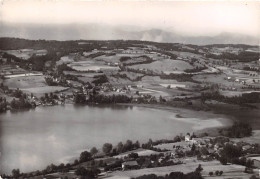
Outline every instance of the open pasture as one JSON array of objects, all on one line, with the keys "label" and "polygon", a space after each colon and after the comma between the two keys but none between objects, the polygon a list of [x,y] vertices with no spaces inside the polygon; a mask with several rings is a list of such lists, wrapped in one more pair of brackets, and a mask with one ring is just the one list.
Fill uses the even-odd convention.
[{"label": "open pasture", "polygon": [[[113,172],[109,178],[113,179],[114,178],[126,178],[130,179],[131,178],[149,174],[155,174],[159,176],[164,176],[174,171],[179,171],[184,173],[188,173],[193,171],[197,168],[200,163],[203,169],[202,174],[203,178],[236,178],[245,179],[250,178],[251,174],[244,173],[245,166],[233,165],[223,165],[218,161],[210,161],[208,162],[198,161],[194,158],[195,159],[184,159],[184,164],[169,166],[165,167],[149,168],[137,170],[119,171]],[[217,170],[221,170],[223,171],[223,175],[218,177],[210,177],[208,173],[211,171],[215,172]]]},{"label": "open pasture", "polygon": [[60,92],[68,89],[68,87],[56,86],[46,86],[42,87],[36,87],[21,89],[22,91],[35,94],[42,95],[46,93],[49,93]]},{"label": "open pasture", "polygon": [[42,87],[46,86],[46,85],[45,81],[44,76],[22,76],[24,77],[19,77],[7,79],[4,81],[4,85],[5,85],[12,89],[12,88],[14,89],[18,88],[22,89],[36,87]]},{"label": "open pasture", "polygon": [[3,76],[8,75],[12,75],[23,74],[27,72],[27,71],[23,69],[18,66],[14,65],[1,65],[0,68],[0,75],[5,75]]},{"label": "open pasture", "polygon": [[138,69],[144,69],[151,70],[157,73],[166,72],[164,71],[173,72],[182,72],[187,69],[191,69],[193,68],[189,63],[182,61],[178,60],[164,59],[166,60],[156,61],[149,64],[145,64],[135,65],[131,66],[131,68]]},{"label": "open pasture", "polygon": [[192,53],[188,52],[176,51],[172,51],[170,52],[182,58],[202,58],[203,56],[199,54]]},{"label": "open pasture", "polygon": [[22,49],[18,50],[8,50],[6,51],[7,53],[15,56],[24,60],[25,60],[29,59],[32,55],[41,56],[41,55],[45,55],[47,54],[47,50],[42,50],[26,49]]},{"label": "open pasture", "polygon": [[94,71],[111,70],[119,70],[119,68],[117,67],[111,66],[98,62],[92,60],[90,61],[85,61],[75,62],[68,64],[68,66],[77,71]]}]

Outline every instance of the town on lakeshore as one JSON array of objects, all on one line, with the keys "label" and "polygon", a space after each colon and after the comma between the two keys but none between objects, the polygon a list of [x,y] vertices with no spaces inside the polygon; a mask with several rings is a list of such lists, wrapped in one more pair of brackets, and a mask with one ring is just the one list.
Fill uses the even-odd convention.
[{"label": "town on lakeshore", "polygon": [[[53,25],[40,26],[40,33],[51,38],[30,38],[29,34],[38,35],[37,25],[27,30],[28,24],[21,27],[20,35],[14,35],[17,31],[8,29],[16,26],[4,22],[3,31],[0,35],[0,178],[11,179],[96,179],[208,179],[212,178],[253,179],[260,178],[260,53],[259,38],[255,41],[249,36],[240,37],[226,33],[212,37],[203,36],[187,38],[158,29],[131,31],[132,26],[121,26],[126,30],[94,26],[88,27],[85,33],[93,34],[93,37],[68,38],[74,35],[74,25],[60,25],[60,29],[65,28],[66,35],[52,32]],[[71,7],[75,11],[83,12],[77,1],[72,1]],[[8,8],[14,6],[7,1],[3,7],[3,13],[13,13]],[[53,19],[71,19],[60,9],[63,18],[58,16]],[[53,7],[68,8],[61,1]],[[94,34],[103,30],[107,32],[97,38]],[[44,12],[48,12],[43,2],[39,2]],[[247,2],[251,5],[260,6],[260,2]],[[178,2],[162,2],[166,10],[165,5]],[[104,38],[107,33],[111,35],[111,39]],[[92,2],[81,2],[83,6]],[[80,18],[76,15],[71,15],[71,18]],[[51,39],[54,33],[58,39]],[[26,9],[22,7],[25,18]],[[30,6],[39,7],[31,2]],[[226,24],[230,23],[227,16]],[[127,13],[129,9],[124,7]],[[205,2],[208,6],[214,8]]]}]

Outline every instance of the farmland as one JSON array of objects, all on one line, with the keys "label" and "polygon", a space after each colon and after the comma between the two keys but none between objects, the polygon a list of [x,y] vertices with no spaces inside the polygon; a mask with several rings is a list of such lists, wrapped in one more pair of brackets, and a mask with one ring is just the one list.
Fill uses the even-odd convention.
[{"label": "farmland", "polygon": [[192,69],[193,67],[189,64],[186,62],[178,60],[164,59],[166,60],[162,60],[150,63],[151,64],[143,64],[139,65],[131,66],[131,68],[138,69],[145,69],[153,71],[157,73],[161,73],[163,72],[167,74],[174,73],[181,73],[185,70],[188,69]]},{"label": "farmland", "polygon": [[42,50],[26,49],[21,49],[17,50],[10,50],[6,51],[7,53],[15,56],[19,58],[24,60],[28,60],[32,55],[41,56],[41,55],[45,55],[47,54],[47,50]]},{"label": "farmland", "polygon": [[[248,93],[259,91],[260,87],[259,74],[259,63],[254,50],[257,47],[239,46],[195,46],[176,44],[165,44],[136,41],[132,42],[116,41],[98,42],[94,42],[81,41],[77,42],[70,42],[63,48],[57,46],[55,52],[48,50],[52,45],[51,42],[48,47],[43,43],[38,45],[35,49],[24,46],[20,48],[1,51],[1,74],[5,79],[4,84],[12,89],[19,88],[27,93],[30,92],[42,93],[45,91],[63,91],[61,87],[65,88],[69,87],[69,91],[78,92],[82,89],[96,86],[101,89],[103,95],[117,94],[123,94],[129,97],[144,98],[150,95],[154,96],[157,100],[162,96],[172,103],[177,99],[186,98],[186,102],[190,103],[189,99],[193,100],[194,104],[199,103],[192,98],[198,98],[202,92],[208,92],[209,89],[217,90],[220,94],[228,97],[237,96]],[[250,60],[242,59],[245,53],[250,53]],[[232,53],[228,57],[225,53]],[[232,60],[236,57],[241,60]],[[42,90],[36,90],[36,88],[42,88]],[[219,59],[222,55],[224,59]]]}]

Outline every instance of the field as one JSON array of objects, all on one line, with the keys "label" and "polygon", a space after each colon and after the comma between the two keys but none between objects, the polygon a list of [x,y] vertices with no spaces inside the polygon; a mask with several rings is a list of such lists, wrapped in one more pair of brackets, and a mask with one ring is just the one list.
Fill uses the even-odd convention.
[{"label": "field", "polygon": [[45,87],[46,85],[44,78],[44,76],[30,76],[26,77],[19,77],[7,79],[4,81],[4,85],[6,85],[10,88],[16,89],[17,88],[23,89],[27,88],[38,87]]},{"label": "field", "polygon": [[117,78],[112,76],[108,76],[108,79],[111,84],[115,86],[121,86],[134,84],[133,83],[131,80],[123,78],[119,78],[121,77]]},{"label": "field", "polygon": [[[132,177],[136,177],[147,174],[155,174],[161,176],[166,176],[164,175],[171,173],[169,172],[179,171],[184,173],[188,173],[193,171],[197,168],[199,164],[201,164],[203,169],[202,174],[203,178],[222,178],[243,179],[247,179],[253,174],[248,174],[244,173],[245,166],[233,165],[221,165],[219,161],[211,161],[207,162],[197,161],[195,158],[191,159],[193,158],[184,160],[185,164],[169,166],[167,167],[149,168],[137,170],[119,171],[114,172],[108,175],[107,178],[113,179],[122,178],[129,179]],[[208,173],[211,171],[215,171],[218,170],[222,170],[223,171],[223,175],[219,177],[213,176],[215,177],[210,177]]]},{"label": "field", "polygon": [[57,86],[48,86],[45,82],[44,76],[26,76],[24,77],[20,77],[12,78],[4,80],[4,85],[8,86],[9,88],[14,89],[18,88],[23,91],[27,93],[32,93],[38,96],[38,95],[42,95],[45,93],[56,92],[65,90],[68,88]]},{"label": "field", "polygon": [[57,65],[66,64],[74,62],[73,56],[65,56],[61,57],[59,61],[56,62]]},{"label": "field", "polygon": [[104,73],[89,73],[77,71],[64,71],[63,73],[66,75],[72,75],[76,77],[81,81],[86,82],[84,83],[91,82],[95,79],[95,77],[101,76],[99,75],[104,75]]},{"label": "field", "polygon": [[254,130],[253,133],[253,135],[249,137],[245,137],[240,139],[231,139],[232,141],[237,142],[243,141],[244,142],[251,144],[260,144],[260,130]]},{"label": "field", "polygon": [[172,151],[173,149],[173,145],[178,146],[180,146],[185,148],[189,148],[191,147],[187,147],[191,144],[188,142],[183,141],[181,142],[170,143],[160,144],[153,147],[158,148],[162,150],[166,149]]},{"label": "field", "polygon": [[90,60],[92,61],[87,61],[73,62],[69,64],[68,65],[68,66],[77,71],[93,71],[110,70],[116,70],[120,69],[118,67],[114,67],[110,66],[100,63]]},{"label": "field", "polygon": [[130,67],[136,69],[144,69],[151,70],[157,73],[162,73],[160,72],[169,73],[180,73],[187,69],[192,69],[193,67],[188,63],[183,61],[177,60],[166,59],[164,60],[156,61],[149,64],[134,65]]},{"label": "field", "polygon": [[121,75],[126,75],[128,79],[129,78],[130,80],[134,80],[143,76],[144,76],[144,75],[136,73],[124,71],[118,73]]},{"label": "field", "polygon": [[242,94],[254,92],[260,92],[260,90],[256,91],[251,91],[253,90],[249,91],[244,91],[246,92],[240,91],[220,91],[220,95],[221,94],[225,96],[231,97],[236,96],[241,96]]},{"label": "field", "polygon": [[118,63],[120,62],[120,58],[123,57],[129,57],[134,58],[142,56],[147,56],[153,59],[154,60],[160,60],[165,59],[157,54],[143,53],[133,53],[135,54],[129,53],[116,53],[116,54],[112,56],[108,56],[104,55],[96,57],[94,59],[99,61],[103,61],[109,63]]},{"label": "field", "polygon": [[228,76],[224,74],[209,74],[205,75],[196,75],[192,77],[194,80],[205,83],[214,83],[224,87],[225,86],[239,87],[243,86],[239,83],[235,83],[234,81],[225,80]]},{"label": "field", "polygon": [[6,51],[7,53],[15,56],[22,59],[26,60],[30,58],[33,54],[38,55],[45,55],[47,54],[47,50],[42,50],[26,49],[21,49],[19,50],[10,50]]},{"label": "field", "polygon": [[173,51],[170,52],[174,54],[175,54],[182,58],[199,58],[204,57],[202,55],[198,54],[196,54],[188,52]]},{"label": "field", "polygon": [[110,56],[103,55],[101,56],[95,57],[94,60],[98,61],[102,61],[108,63],[118,63],[121,61],[119,59],[122,57],[117,54],[116,55]]},{"label": "field", "polygon": [[46,93],[51,93],[60,92],[68,89],[68,87],[54,86],[47,86],[43,87],[37,87],[27,88],[21,89],[22,91],[35,94],[36,95],[42,94],[40,95],[42,95]]},{"label": "field", "polygon": [[194,86],[197,84],[190,82],[178,82],[177,80],[169,79],[162,79],[158,76],[153,76],[155,77],[149,76],[144,76],[141,81],[141,82],[144,86],[151,87],[161,88],[165,89],[170,85],[172,91],[174,89],[172,88],[181,87],[187,87]]},{"label": "field", "polygon": [[134,150],[120,154],[116,156],[113,157],[116,158],[123,158],[127,156],[129,155],[127,154],[133,153],[137,153],[139,157],[140,156],[148,156],[158,154],[160,153],[158,152],[146,149],[140,149],[142,148],[135,150]]},{"label": "field", "polygon": [[8,75],[10,75],[23,74],[27,72],[27,71],[23,69],[18,66],[14,65],[1,65],[0,68],[0,75],[5,75],[3,76]]}]

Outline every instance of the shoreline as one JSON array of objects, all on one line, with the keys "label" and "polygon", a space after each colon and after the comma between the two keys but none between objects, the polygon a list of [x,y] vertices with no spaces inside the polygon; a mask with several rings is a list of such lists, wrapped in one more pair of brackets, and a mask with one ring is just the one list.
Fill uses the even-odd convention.
[{"label": "shoreline", "polygon": [[206,133],[204,132],[214,135],[216,135],[216,131],[220,128],[224,128],[232,125],[235,121],[232,116],[230,116],[223,114],[217,114],[213,112],[215,111],[196,111],[191,109],[175,107],[158,104],[136,104],[130,103],[132,104],[125,103],[117,104],[117,105],[124,106],[141,107],[150,109],[163,110],[164,110],[176,113],[175,120],[176,120],[195,125],[198,124],[197,126],[193,126],[192,128],[195,132],[202,133]]}]

